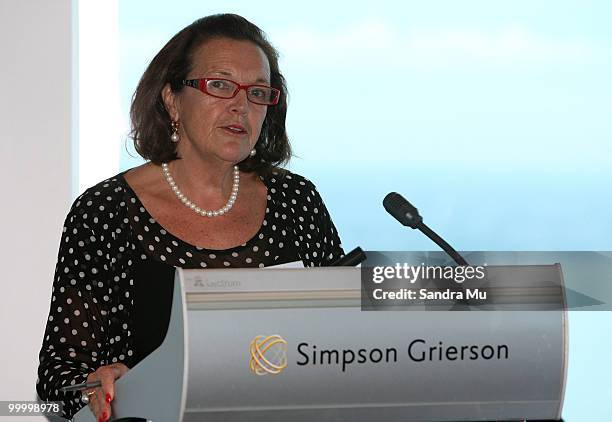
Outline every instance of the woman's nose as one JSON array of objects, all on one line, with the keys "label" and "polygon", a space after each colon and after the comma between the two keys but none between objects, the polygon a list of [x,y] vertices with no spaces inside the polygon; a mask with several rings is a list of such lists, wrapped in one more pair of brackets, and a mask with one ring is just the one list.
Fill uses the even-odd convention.
[{"label": "woman's nose", "polygon": [[243,113],[248,110],[249,103],[247,95],[246,89],[240,88],[235,97],[231,99],[232,103],[231,110],[236,112]]}]

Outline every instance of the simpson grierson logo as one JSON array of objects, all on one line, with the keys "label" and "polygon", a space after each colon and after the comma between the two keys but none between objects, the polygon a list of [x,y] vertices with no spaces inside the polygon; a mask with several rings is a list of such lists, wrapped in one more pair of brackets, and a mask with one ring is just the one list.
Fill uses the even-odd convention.
[{"label": "simpson grierson logo", "polygon": [[251,342],[249,347],[250,355],[250,360],[249,367],[252,372],[258,375],[263,375],[270,374],[275,375],[280,373],[287,367],[287,343],[280,335],[272,335],[268,336],[258,335]]},{"label": "simpson grierson logo", "polygon": [[[510,347],[506,344],[458,344],[449,345],[440,340],[431,342],[421,338],[416,338],[411,341],[403,351],[395,347],[348,349],[332,349],[322,348],[314,344],[300,342],[296,349],[298,359],[295,363],[299,366],[321,366],[336,367],[344,374],[352,365],[385,363],[389,364],[398,363],[404,356],[414,363],[436,362],[506,360],[510,359]],[[262,336],[258,335],[250,342],[250,370],[257,375],[280,374],[287,366],[287,349],[288,343],[279,335]]]}]

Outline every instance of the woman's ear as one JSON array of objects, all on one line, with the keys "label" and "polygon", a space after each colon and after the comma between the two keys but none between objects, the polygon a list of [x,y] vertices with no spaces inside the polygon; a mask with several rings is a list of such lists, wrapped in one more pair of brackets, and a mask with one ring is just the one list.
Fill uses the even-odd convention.
[{"label": "woman's ear", "polygon": [[177,100],[177,96],[173,93],[169,83],[167,83],[163,88],[161,93],[165,108],[173,121],[180,121]]}]

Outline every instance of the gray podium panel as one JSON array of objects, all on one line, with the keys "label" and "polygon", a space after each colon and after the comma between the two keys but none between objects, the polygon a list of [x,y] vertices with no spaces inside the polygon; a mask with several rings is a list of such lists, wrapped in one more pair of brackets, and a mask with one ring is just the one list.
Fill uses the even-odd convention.
[{"label": "gray podium panel", "polygon": [[[171,320],[167,337],[159,348],[117,382],[117,405],[112,405],[116,416],[139,416],[155,421],[264,421],[277,420],[308,421],[426,421],[560,419],[566,372],[567,342],[566,312],[562,306],[550,311],[456,311],[362,312],[360,306],[360,270],[352,268],[244,270],[177,270]],[[542,266],[547,275],[558,274],[556,266]]]}]

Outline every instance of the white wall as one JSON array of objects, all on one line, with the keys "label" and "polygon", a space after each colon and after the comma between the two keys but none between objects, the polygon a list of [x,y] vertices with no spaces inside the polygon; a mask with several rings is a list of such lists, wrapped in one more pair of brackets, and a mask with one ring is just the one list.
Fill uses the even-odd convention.
[{"label": "white wall", "polygon": [[[34,400],[37,361],[50,301],[52,279],[63,220],[68,210],[72,198],[71,173],[71,115],[72,111],[71,88],[72,75],[71,52],[72,13],[70,0],[0,0],[0,137],[2,194],[0,255],[3,277],[0,296],[0,333],[2,340],[0,351],[0,400]],[[44,420],[41,416],[19,420]]]},{"label": "white wall", "polygon": [[119,156],[127,125],[126,119],[122,118],[121,111],[119,80],[119,35],[118,0],[105,0],[103,1],[78,1],[78,73],[79,77],[78,98],[79,125],[78,136],[79,151],[76,166],[78,170],[78,191],[80,192],[119,172]]}]

